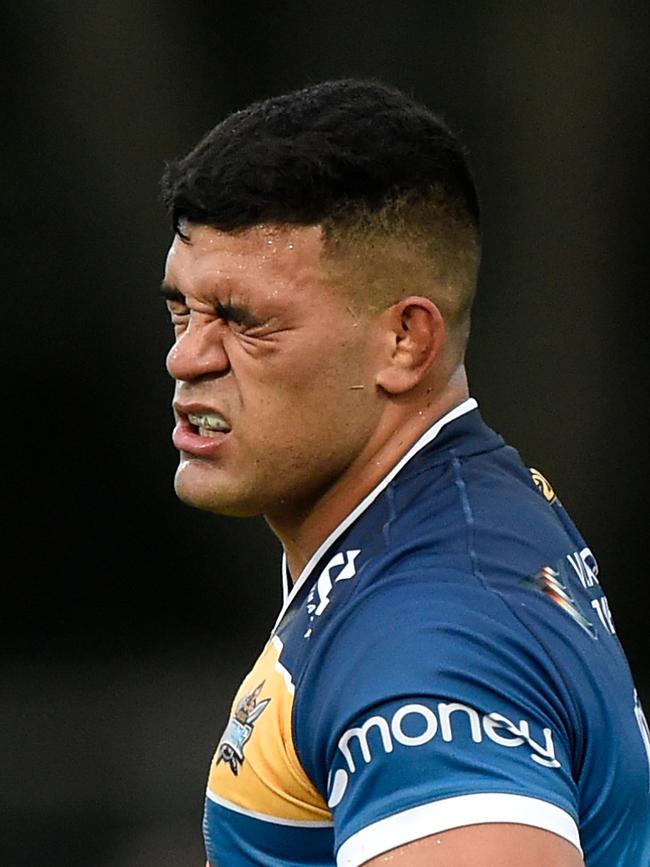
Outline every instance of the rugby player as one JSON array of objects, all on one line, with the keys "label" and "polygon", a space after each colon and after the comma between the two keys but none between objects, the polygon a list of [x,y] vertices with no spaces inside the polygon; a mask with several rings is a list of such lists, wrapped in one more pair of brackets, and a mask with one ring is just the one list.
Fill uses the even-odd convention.
[{"label": "rugby player", "polygon": [[263,515],[284,546],[284,604],[270,637],[236,697],[209,771],[203,833],[210,867],[390,864],[489,867],[641,867],[650,864],[650,789],[648,729],[603,590],[595,557],[541,472],[527,469],[514,449],[485,424],[468,389],[464,360],[480,257],[479,204],[463,148],[442,120],[405,95],[380,83],[331,81],[254,104],[219,123],[189,154],[167,165],[162,187],[175,229],[162,286],[176,335],[166,363],[175,383],[173,440],[181,455],[174,486],[180,499],[193,506],[231,516]]}]

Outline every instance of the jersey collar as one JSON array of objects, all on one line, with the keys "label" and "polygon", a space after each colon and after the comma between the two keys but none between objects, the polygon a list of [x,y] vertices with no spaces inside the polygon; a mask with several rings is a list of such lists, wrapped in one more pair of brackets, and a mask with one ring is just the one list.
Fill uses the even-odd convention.
[{"label": "jersey collar", "polygon": [[302,571],[291,589],[288,588],[290,582],[286,554],[283,554],[282,563],[283,605],[272,632],[277,628],[289,606],[306,582],[323,555],[342,533],[348,529],[411,460],[417,454],[437,437],[440,432],[448,423],[477,408],[477,401],[473,398],[468,398],[439,419],[429,428],[422,435],[377,485],[343,520],[326,538],[312,556]]}]

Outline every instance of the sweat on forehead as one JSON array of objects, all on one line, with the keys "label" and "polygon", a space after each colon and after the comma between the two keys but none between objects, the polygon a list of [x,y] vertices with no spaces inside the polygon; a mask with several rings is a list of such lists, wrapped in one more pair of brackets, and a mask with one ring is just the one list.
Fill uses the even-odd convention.
[{"label": "sweat on forehead", "polygon": [[201,294],[215,290],[227,293],[242,291],[253,285],[257,291],[271,292],[282,286],[298,288],[307,284],[324,285],[326,280],[321,262],[322,234],[320,227],[289,227],[262,225],[236,232],[224,232],[208,226],[188,224],[186,228],[188,233],[187,241],[176,235],[167,256],[165,283],[186,294]]}]

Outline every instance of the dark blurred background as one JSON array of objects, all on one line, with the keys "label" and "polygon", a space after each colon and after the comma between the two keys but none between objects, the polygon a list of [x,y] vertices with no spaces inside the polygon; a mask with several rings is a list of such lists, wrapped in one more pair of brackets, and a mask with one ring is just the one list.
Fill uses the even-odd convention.
[{"label": "dark blurred background", "polygon": [[487,419],[549,477],[600,561],[601,573],[641,693],[650,705],[646,580],[646,321],[642,314],[648,282],[648,4],[638,2],[542,3],[394,0],[267,2],[25,0],[4,9],[1,43],[6,85],[2,143],[5,391],[5,464],[9,477],[6,507],[3,651],[0,670],[2,867],[202,867],[200,820],[206,774],[234,690],[268,635],[280,602],[279,546],[262,523],[213,518],[179,505],[172,494],[171,387],[162,363],[171,335],[157,292],[170,233],[157,193],[165,160],[185,151],[224,115],[252,101],[326,78],[346,76],[374,77],[401,87],[442,114],[468,145],[484,208],[485,253],[469,363],[472,388]]}]

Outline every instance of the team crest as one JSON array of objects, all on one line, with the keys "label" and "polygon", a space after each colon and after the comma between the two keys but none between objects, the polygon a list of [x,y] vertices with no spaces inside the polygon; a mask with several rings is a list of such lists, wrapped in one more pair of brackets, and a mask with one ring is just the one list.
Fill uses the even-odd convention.
[{"label": "team crest", "polygon": [[244,748],[253,733],[255,723],[259,718],[271,700],[267,698],[258,703],[259,695],[266,681],[262,681],[252,692],[248,694],[239,702],[233,715],[223,735],[218,748],[216,765],[223,761],[228,764],[233,774],[237,775],[244,760]]}]

